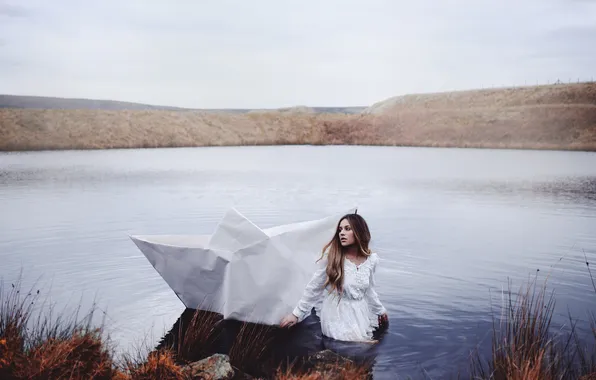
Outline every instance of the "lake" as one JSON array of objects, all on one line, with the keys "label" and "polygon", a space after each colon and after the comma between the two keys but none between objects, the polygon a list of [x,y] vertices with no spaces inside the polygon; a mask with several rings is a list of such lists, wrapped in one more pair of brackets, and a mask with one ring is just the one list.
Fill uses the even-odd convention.
[{"label": "lake", "polygon": [[373,237],[372,246],[384,260],[377,274],[378,291],[390,315],[390,328],[376,349],[375,378],[446,377],[468,367],[470,351],[478,347],[485,352],[490,348],[491,305],[500,304],[501,292],[511,280],[514,291],[537,274],[539,285],[550,272],[549,284],[556,292],[555,323],[568,324],[567,311],[581,321],[580,330],[587,333],[588,312],[596,307],[596,297],[585,262],[596,259],[596,153],[576,152],[378,147],[282,146],[0,153],[0,275],[5,283],[14,281],[22,268],[25,285],[39,281],[42,293],[58,304],[89,306],[95,299],[103,309],[111,336],[123,351],[143,340],[154,345],[178,318],[185,308],[129,238],[129,234],[209,234],[228,208],[234,207],[261,227],[318,218],[356,206],[369,223]]}]

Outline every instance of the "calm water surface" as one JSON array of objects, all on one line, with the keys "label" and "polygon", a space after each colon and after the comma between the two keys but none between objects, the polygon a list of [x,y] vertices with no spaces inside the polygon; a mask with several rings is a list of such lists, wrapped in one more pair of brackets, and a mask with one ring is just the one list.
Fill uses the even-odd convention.
[{"label": "calm water surface", "polygon": [[514,290],[538,272],[539,282],[551,271],[550,286],[556,290],[556,323],[567,323],[567,311],[583,321],[596,304],[596,296],[585,264],[584,251],[589,261],[596,258],[596,154],[577,152],[358,147],[236,147],[216,148],[0,153],[0,275],[5,282],[14,281],[22,268],[26,285],[38,280],[44,293],[59,304],[91,304],[95,298],[105,312],[112,337],[123,351],[143,341],[153,344],[167,331],[185,308],[127,236],[131,234],[210,234],[225,211],[232,205],[262,227],[316,218],[357,205],[373,231],[373,245],[384,261],[378,273],[379,293],[390,314],[390,329],[376,350],[375,378],[418,378],[423,372],[433,378],[444,378],[469,365],[468,353],[477,347],[484,351],[490,346],[491,304],[499,304],[500,292],[511,279]]}]

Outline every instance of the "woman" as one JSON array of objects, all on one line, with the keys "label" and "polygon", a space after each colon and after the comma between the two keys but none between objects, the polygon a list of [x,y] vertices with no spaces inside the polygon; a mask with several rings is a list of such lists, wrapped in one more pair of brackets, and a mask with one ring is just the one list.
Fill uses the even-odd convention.
[{"label": "woman", "polygon": [[[379,259],[378,255],[370,251],[368,246],[371,236],[366,221],[359,214],[347,214],[340,219],[337,230],[333,238],[323,249],[323,255],[319,260],[320,264],[306,288],[302,297],[292,313],[283,318],[280,327],[290,327],[303,320],[315,305],[317,313],[320,317],[322,334],[330,338],[345,341],[367,341],[371,343],[374,329],[388,322],[388,316],[375,290],[375,272]],[[322,297],[322,304],[319,310],[318,305]]]}]

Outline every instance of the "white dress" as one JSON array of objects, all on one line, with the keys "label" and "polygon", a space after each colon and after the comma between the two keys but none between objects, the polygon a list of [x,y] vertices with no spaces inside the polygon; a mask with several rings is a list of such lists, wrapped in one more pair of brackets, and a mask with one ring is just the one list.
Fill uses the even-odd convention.
[{"label": "white dress", "polygon": [[357,265],[346,258],[344,260],[344,274],[343,293],[340,300],[336,291],[332,291],[330,286],[323,288],[326,278],[327,254],[318,262],[318,266],[312,278],[306,287],[302,297],[292,313],[297,317],[299,322],[305,319],[310,313],[313,307],[320,318],[322,334],[330,338],[343,341],[368,341],[372,339],[374,329],[378,327],[378,316],[387,312],[382,304],[375,289],[375,271],[380,258],[373,252],[363,263]]}]

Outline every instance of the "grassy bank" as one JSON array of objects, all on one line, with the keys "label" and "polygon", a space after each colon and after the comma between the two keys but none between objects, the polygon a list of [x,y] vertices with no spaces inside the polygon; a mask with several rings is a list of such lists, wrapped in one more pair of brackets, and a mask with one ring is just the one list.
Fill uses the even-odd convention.
[{"label": "grassy bank", "polygon": [[434,94],[409,95],[390,99],[373,105],[360,114],[293,112],[214,113],[190,111],[183,112],[164,110],[118,110],[0,109],[0,150],[9,151],[57,149],[86,149],[223,146],[309,144],[316,145],[366,145],[500,148],[580,150],[596,151],[596,83],[581,83],[576,84],[540,86],[506,89],[481,90]]},{"label": "grassy bank", "polygon": [[[136,351],[116,357],[114,346],[102,325],[94,327],[91,322],[97,310],[94,306],[84,315],[66,312],[55,314],[44,307],[35,319],[33,309],[39,301],[39,292],[23,292],[19,284],[11,284],[8,288],[0,284],[0,379],[39,380],[57,379],[86,380],[91,379],[104,380],[194,379],[187,365],[208,357],[214,353],[215,342],[220,334],[221,317],[217,314],[196,310],[184,321],[185,327],[175,331],[175,339],[170,340],[166,337],[157,348],[148,350],[140,346]],[[275,328],[251,324],[242,324],[229,351],[229,362],[236,373],[235,378],[247,380],[255,376],[262,378],[287,379],[321,379],[314,371],[296,367],[272,364],[271,357]],[[364,378],[365,368],[358,366],[339,367],[329,363],[337,378]]]},{"label": "grassy bank", "polygon": [[[119,380],[148,379],[191,379],[185,365],[212,355],[223,319],[217,314],[200,311],[192,312],[178,320],[179,325],[163,338],[158,347],[150,350],[148,355],[141,354],[142,350],[116,358],[111,341],[102,326],[94,327],[91,322],[94,310],[85,315],[50,315],[43,308],[37,319],[33,319],[33,309],[40,297],[35,291],[24,292],[18,284],[0,288],[0,379],[115,379]],[[570,317],[569,330],[554,332],[551,326],[554,308],[553,293],[547,293],[545,285],[538,287],[535,280],[515,292],[509,291],[504,293],[502,308],[494,317],[491,353],[486,358],[477,352],[472,354],[466,376],[471,379],[551,380],[560,379],[596,379],[596,320],[593,316],[591,323],[594,336],[591,345],[577,335],[574,320]],[[294,363],[283,365],[283,360],[274,359],[276,349],[283,340],[287,330],[238,322],[239,326],[228,353],[231,365],[238,375],[272,379],[368,379],[370,369],[365,365],[340,364],[328,362],[314,368]],[[464,378],[459,374],[453,374],[453,378]]]}]

